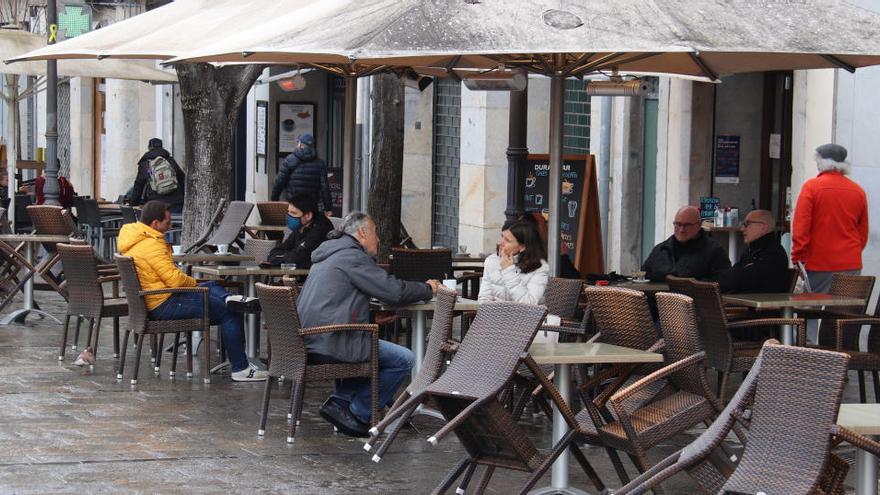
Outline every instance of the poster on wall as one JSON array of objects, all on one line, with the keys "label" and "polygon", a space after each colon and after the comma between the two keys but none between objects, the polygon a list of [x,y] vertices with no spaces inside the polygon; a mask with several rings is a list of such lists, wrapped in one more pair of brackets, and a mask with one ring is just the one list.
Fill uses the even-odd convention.
[{"label": "poster on wall", "polygon": [[715,150],[715,183],[739,184],[740,159],[740,136],[717,136]]},{"label": "poster on wall", "polygon": [[256,130],[255,135],[256,143],[256,155],[266,157],[266,138],[268,101],[257,101],[256,112]]},{"label": "poster on wall", "polygon": [[278,153],[285,155],[294,151],[296,147],[298,137],[303,134],[309,133],[314,135],[315,123],[315,105],[311,103],[278,103]]}]

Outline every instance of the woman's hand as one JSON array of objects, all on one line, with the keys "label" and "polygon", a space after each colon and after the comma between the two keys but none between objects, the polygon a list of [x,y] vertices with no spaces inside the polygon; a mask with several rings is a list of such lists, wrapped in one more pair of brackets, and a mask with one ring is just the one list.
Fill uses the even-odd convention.
[{"label": "woman's hand", "polygon": [[507,253],[502,250],[499,254],[500,260],[500,266],[503,271],[514,264],[514,262],[512,254]]}]

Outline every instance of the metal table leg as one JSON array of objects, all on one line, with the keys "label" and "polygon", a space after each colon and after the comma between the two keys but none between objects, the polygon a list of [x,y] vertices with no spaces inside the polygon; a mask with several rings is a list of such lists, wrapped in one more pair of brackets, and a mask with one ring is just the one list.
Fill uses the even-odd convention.
[{"label": "metal table leg", "polygon": [[[569,450],[565,448],[553,464],[551,474],[551,486],[534,490],[530,493],[535,495],[556,494],[586,495],[587,492],[569,486]],[[564,364],[555,364],[554,384],[559,391],[561,397],[565,403],[569,403],[571,390],[570,373],[570,365]],[[568,425],[559,409],[554,404],[553,413],[553,429],[552,433],[553,445],[557,444],[569,431]]]},{"label": "metal table leg", "polygon": [[[794,326],[790,325],[782,325],[782,341],[783,345],[793,345],[795,340],[794,335]],[[782,309],[783,318],[793,318],[794,315],[793,308],[789,307],[786,307]]]},{"label": "metal table leg", "polygon": [[734,231],[728,232],[729,237],[728,242],[728,252],[731,264],[732,265],[736,264],[738,260],[738,247],[737,238],[738,232]]},{"label": "metal table leg", "polygon": [[861,495],[878,495],[878,478],[877,465],[878,461],[877,456],[862,449],[857,449],[856,466],[856,494]]},{"label": "metal table leg", "polygon": [[[259,317],[257,314],[249,313],[247,316],[247,355],[254,363],[259,359],[259,344],[260,340]],[[247,296],[252,297],[256,297],[256,291],[255,287],[256,275],[247,275]]]},{"label": "metal table leg", "polygon": [[[15,322],[20,324],[25,322],[26,317],[31,313],[36,313],[47,317],[60,325],[62,322],[49,313],[35,308],[33,296],[34,288],[34,281],[35,273],[31,273],[25,282],[23,289],[24,304],[22,309],[15,310],[0,320],[0,324],[5,325]],[[28,262],[33,266],[34,251],[33,242],[25,242],[25,256]]]}]

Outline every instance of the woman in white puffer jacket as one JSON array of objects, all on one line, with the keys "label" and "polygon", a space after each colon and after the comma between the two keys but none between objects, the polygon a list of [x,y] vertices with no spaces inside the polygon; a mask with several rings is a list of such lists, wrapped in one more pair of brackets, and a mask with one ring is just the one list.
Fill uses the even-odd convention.
[{"label": "woman in white puffer jacket", "polygon": [[549,267],[545,259],[545,251],[536,226],[531,222],[519,220],[514,223],[501,233],[498,252],[486,258],[478,298],[479,302],[508,301],[532,304],[542,304],[549,275]]}]

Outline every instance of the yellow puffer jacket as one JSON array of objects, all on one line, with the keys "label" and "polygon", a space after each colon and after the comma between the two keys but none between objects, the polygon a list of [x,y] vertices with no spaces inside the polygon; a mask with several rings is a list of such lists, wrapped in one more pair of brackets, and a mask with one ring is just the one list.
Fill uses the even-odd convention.
[{"label": "yellow puffer jacket", "polygon": [[[183,287],[196,287],[196,281],[178,268],[172,260],[172,251],[162,233],[140,222],[124,224],[119,233],[117,242],[119,249],[122,254],[133,258],[142,290],[148,290]],[[155,309],[171,296],[171,294],[146,295],[145,302],[148,310]]]}]

